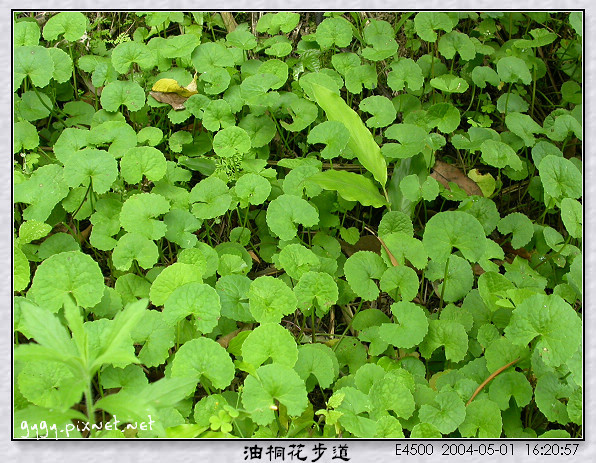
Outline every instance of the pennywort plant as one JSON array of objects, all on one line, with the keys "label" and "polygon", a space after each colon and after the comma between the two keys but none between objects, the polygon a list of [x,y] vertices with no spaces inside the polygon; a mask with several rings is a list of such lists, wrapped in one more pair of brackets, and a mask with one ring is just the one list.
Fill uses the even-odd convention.
[{"label": "pennywort plant", "polygon": [[573,438],[582,437],[582,15],[578,12],[431,12],[403,13],[327,12],[321,20],[311,13],[211,13],[207,12],[71,13],[15,13],[13,22],[14,286],[14,436],[31,435],[20,423],[46,422],[74,429],[68,437],[413,438]]}]

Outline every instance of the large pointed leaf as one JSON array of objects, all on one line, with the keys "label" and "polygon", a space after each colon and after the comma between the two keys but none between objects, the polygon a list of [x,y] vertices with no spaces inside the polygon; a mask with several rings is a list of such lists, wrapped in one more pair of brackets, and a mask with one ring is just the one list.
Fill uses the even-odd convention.
[{"label": "large pointed leaf", "polygon": [[324,110],[329,120],[342,122],[349,131],[350,135],[348,145],[356,155],[362,165],[373,174],[374,178],[384,187],[387,180],[387,169],[385,160],[382,155],[379,147],[375,141],[371,133],[366,127],[356,112],[348,106],[342,98],[325,87],[313,83],[312,88],[317,104]]},{"label": "large pointed leaf", "polygon": [[357,201],[366,206],[381,207],[386,205],[387,201],[383,197],[370,179],[361,175],[351,172],[335,170],[329,170],[315,174],[309,178],[314,182],[324,189],[337,191],[340,196],[349,201]]}]

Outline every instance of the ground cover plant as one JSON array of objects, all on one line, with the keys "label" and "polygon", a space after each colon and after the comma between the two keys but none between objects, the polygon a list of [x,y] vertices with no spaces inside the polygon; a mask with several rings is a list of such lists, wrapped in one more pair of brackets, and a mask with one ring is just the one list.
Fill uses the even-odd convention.
[{"label": "ground cover plant", "polygon": [[580,12],[258,13],[162,12],[14,13],[14,90],[14,437],[199,437],[574,438],[582,436],[582,17]]}]

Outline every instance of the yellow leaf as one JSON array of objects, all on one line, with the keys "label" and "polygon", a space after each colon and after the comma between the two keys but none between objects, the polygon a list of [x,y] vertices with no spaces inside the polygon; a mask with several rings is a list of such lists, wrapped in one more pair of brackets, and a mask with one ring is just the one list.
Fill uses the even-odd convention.
[{"label": "yellow leaf", "polygon": [[490,197],[494,193],[496,186],[496,181],[493,176],[489,173],[485,174],[481,174],[478,169],[473,169],[468,173],[468,177],[474,181],[478,185],[482,192],[485,197]]},{"label": "yellow leaf", "polygon": [[167,78],[161,79],[156,82],[155,83],[152,88],[152,91],[166,93],[174,93],[187,98],[193,95],[198,93],[196,87],[196,75],[192,82],[186,87],[182,87],[175,79]]}]

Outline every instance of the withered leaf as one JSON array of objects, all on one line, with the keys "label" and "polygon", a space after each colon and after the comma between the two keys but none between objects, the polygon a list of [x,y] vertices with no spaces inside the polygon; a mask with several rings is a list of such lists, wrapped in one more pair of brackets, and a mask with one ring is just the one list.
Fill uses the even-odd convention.
[{"label": "withered leaf", "polygon": [[468,177],[458,168],[441,161],[437,160],[433,168],[433,172],[429,175],[432,177],[444,186],[444,187],[449,189],[448,183],[451,182],[455,183],[469,195],[483,196],[482,190],[480,188],[473,180]]},{"label": "withered leaf", "polygon": [[159,102],[168,104],[175,110],[181,110],[185,109],[184,103],[189,97],[182,96],[176,93],[170,92],[164,92],[150,91],[149,93],[153,98]]}]

